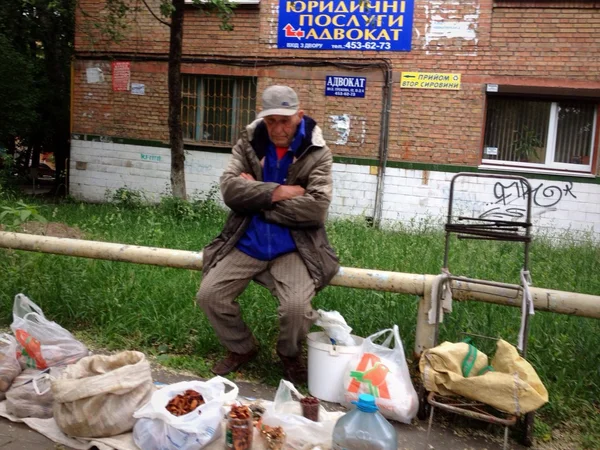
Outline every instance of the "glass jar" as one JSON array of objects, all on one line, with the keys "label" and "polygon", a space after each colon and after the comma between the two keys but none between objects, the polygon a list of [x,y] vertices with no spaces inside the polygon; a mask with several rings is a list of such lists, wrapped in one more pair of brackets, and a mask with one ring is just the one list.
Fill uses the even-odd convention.
[{"label": "glass jar", "polygon": [[267,450],[284,450],[286,442],[286,435],[281,426],[271,427],[266,425],[262,425],[261,430],[261,435],[265,441],[266,446]]},{"label": "glass jar", "polygon": [[320,402],[316,397],[308,396],[301,399],[300,402],[302,408],[302,412],[304,417],[315,422],[319,422],[319,414]]},{"label": "glass jar", "polygon": [[248,450],[252,448],[253,435],[254,431],[254,424],[252,415],[249,409],[245,406],[237,407],[238,406],[233,406],[227,417],[225,442],[227,449],[242,450]]}]

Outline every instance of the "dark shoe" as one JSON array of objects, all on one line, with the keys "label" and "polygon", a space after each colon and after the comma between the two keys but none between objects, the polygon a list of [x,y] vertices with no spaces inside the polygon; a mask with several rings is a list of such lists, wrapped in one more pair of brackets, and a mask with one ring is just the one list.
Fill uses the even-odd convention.
[{"label": "dark shoe", "polygon": [[307,383],[307,369],[305,361],[301,354],[295,357],[287,357],[280,354],[278,355],[283,363],[284,378],[290,381],[295,385],[301,385]]},{"label": "dark shoe", "polygon": [[226,357],[215,364],[210,370],[216,375],[224,376],[232,372],[236,371],[243,365],[247,363],[256,357],[259,351],[258,347],[245,354],[240,354],[229,351]]}]

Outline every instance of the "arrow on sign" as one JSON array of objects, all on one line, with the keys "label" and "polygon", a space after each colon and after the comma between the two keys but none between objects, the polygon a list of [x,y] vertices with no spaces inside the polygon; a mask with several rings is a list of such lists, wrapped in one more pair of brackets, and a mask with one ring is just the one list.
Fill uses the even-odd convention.
[{"label": "arrow on sign", "polygon": [[288,23],[283,29],[285,32],[285,37],[296,37],[300,39],[305,36],[304,35],[304,30],[303,32],[300,28],[296,31],[292,25]]},{"label": "arrow on sign", "polygon": [[411,75],[405,74],[407,75],[403,75],[403,78],[416,78],[416,75]]}]

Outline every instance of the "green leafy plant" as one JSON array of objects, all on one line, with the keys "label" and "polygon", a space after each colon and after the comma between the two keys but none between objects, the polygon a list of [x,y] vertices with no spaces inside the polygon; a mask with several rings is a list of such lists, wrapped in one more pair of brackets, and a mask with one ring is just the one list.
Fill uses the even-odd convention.
[{"label": "green leafy plant", "polygon": [[192,220],[198,218],[199,213],[195,208],[193,204],[185,200],[176,197],[166,196],[161,198],[159,209],[161,213],[171,218],[179,220]]},{"label": "green leafy plant", "polygon": [[146,203],[146,199],[143,192],[138,190],[130,189],[126,186],[125,187],[119,188],[113,192],[109,190],[106,191],[105,196],[110,202],[126,208],[137,208],[141,206]]},{"label": "green leafy plant", "polygon": [[4,223],[9,227],[16,227],[30,220],[34,220],[39,222],[46,223],[47,221],[38,211],[34,206],[28,205],[21,201],[18,201],[15,207],[7,206],[1,206],[2,212],[0,212],[0,223]]},{"label": "green leafy plant", "polygon": [[513,142],[512,149],[513,154],[521,161],[526,162],[531,162],[539,159],[539,155],[538,152],[544,145],[540,138],[538,137],[538,133],[534,129],[524,126],[520,131],[516,131],[517,135],[516,140]]}]

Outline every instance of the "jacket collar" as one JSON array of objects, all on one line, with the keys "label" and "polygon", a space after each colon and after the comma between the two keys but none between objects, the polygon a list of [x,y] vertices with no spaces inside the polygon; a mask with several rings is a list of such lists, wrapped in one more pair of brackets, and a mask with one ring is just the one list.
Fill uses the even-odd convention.
[{"label": "jacket collar", "polygon": [[[306,153],[314,148],[320,148],[325,146],[326,144],[321,130],[313,119],[305,115],[304,118],[304,135],[298,147],[295,151],[295,157],[300,158]],[[246,127],[247,137],[259,160],[264,157],[268,148],[271,143],[268,134],[266,126],[263,119],[257,119]]]}]

